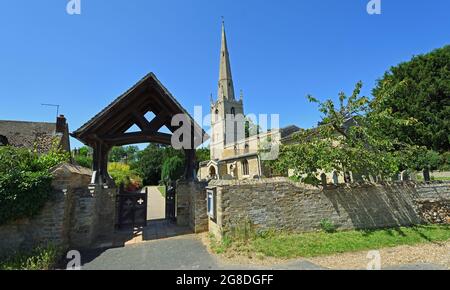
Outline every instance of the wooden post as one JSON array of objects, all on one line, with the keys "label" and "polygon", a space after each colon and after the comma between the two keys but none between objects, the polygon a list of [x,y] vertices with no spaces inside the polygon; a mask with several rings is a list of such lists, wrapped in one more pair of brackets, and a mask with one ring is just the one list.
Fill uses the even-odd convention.
[{"label": "wooden post", "polygon": [[324,189],[327,189],[327,175],[324,173],[322,173],[320,177],[321,177],[321,183]]},{"label": "wooden post", "polygon": [[99,141],[93,146],[93,171],[96,172],[96,178],[95,182],[98,184],[107,184],[111,185],[112,181],[108,173],[107,167],[108,165],[108,154],[111,147]]},{"label": "wooden post", "polygon": [[185,168],[184,179],[187,181],[194,181],[198,179],[196,177],[195,166],[196,153],[195,149],[188,149],[190,150],[185,150]]}]

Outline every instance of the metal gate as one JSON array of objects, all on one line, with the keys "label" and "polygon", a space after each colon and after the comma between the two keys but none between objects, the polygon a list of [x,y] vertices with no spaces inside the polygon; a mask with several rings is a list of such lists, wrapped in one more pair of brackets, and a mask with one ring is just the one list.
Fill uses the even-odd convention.
[{"label": "metal gate", "polygon": [[146,188],[145,193],[131,193],[121,190],[117,197],[118,209],[118,225],[119,229],[125,227],[147,227],[147,208],[148,194]]}]

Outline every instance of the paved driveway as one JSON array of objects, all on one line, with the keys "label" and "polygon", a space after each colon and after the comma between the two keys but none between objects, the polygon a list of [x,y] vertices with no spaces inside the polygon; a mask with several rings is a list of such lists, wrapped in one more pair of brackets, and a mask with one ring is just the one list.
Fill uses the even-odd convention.
[{"label": "paved driveway", "polygon": [[155,220],[164,219],[166,215],[165,212],[165,199],[161,193],[158,189],[158,187],[152,186],[148,187],[147,186],[148,193],[147,214],[147,220]]},{"label": "paved driveway", "polygon": [[[197,235],[187,235],[183,236],[145,242],[120,248],[103,250],[94,250],[82,253],[83,270],[88,270],[273,270],[321,270],[322,268],[307,261],[303,260],[299,260],[271,267],[240,265],[231,265],[222,263],[214,256],[209,253]],[[447,270],[441,266],[425,264],[419,264],[417,265],[403,265],[389,268],[388,270]]]},{"label": "paved driveway", "polygon": [[[217,258],[207,252],[206,248],[196,235],[187,235],[185,236],[147,242],[115,249],[101,250],[94,250],[82,253],[83,269],[86,270],[221,270],[250,270],[269,269],[263,267],[230,265],[221,263]],[[274,267],[274,269],[294,269],[311,270],[320,268],[306,261],[299,260],[294,263]]]}]

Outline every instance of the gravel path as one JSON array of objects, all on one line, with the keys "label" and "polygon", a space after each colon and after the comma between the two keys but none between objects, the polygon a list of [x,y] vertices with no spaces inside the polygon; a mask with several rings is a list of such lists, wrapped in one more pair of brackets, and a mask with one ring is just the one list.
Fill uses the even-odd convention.
[{"label": "gravel path", "polygon": [[165,199],[160,192],[157,187],[151,186],[153,187],[147,187],[148,193],[147,214],[147,220],[153,220],[164,219],[166,214],[165,211],[165,203],[166,203]]},{"label": "gravel path", "polygon": [[[381,261],[382,269],[393,269],[404,270],[421,269],[434,270],[438,269],[443,270],[450,270],[450,242],[442,243],[431,243],[412,246],[401,246],[392,248],[388,248],[380,250]],[[361,251],[363,252],[347,253],[324,257],[308,259],[313,263],[329,269],[366,269],[369,260],[367,257],[369,251]]]}]

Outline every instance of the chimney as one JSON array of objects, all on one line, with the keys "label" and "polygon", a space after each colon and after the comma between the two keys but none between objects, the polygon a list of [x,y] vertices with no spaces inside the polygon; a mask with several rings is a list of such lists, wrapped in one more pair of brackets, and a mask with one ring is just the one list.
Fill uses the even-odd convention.
[{"label": "chimney", "polygon": [[57,117],[56,126],[56,133],[65,133],[67,129],[67,123],[66,119],[64,115],[59,115],[61,116]]}]

